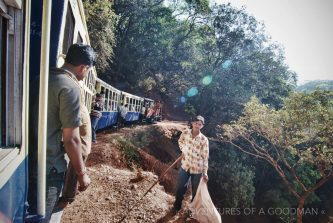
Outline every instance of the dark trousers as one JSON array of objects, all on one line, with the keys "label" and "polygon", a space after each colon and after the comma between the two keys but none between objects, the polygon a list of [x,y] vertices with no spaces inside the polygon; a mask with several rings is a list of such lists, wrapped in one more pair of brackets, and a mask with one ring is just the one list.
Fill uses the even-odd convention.
[{"label": "dark trousers", "polygon": [[181,208],[182,202],[187,189],[187,184],[189,180],[189,178],[191,178],[192,194],[192,200],[194,199],[202,174],[191,174],[183,169],[181,168],[180,168],[177,181],[176,194],[176,199],[174,204],[174,208],[177,210],[180,210]]},{"label": "dark trousers", "polygon": [[100,118],[91,115],[91,117],[90,115],[91,119],[92,135],[92,140],[93,142],[96,141],[96,134],[98,123],[98,122]]},{"label": "dark trousers", "polygon": [[49,222],[49,221],[57,203],[59,198],[60,192],[61,192],[64,180],[64,172],[58,173],[56,169],[52,168],[47,176],[46,189],[46,211],[44,220],[41,222]]},{"label": "dark trousers", "polygon": [[[61,200],[70,202],[74,201],[77,192],[78,186],[77,175],[75,170],[73,166],[71,161],[70,160],[66,173],[64,185],[63,189],[62,194]],[[83,156],[83,159],[84,163],[86,162],[87,158],[87,156]]]}]

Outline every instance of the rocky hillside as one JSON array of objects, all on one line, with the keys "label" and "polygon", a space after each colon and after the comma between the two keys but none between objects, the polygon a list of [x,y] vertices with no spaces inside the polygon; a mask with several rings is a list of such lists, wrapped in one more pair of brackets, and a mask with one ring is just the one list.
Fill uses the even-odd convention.
[{"label": "rocky hillside", "polygon": [[[173,191],[175,186],[177,170],[173,169],[162,179],[161,184],[157,184],[146,196],[142,198],[143,195],[152,184],[158,180],[158,176],[178,157],[178,150],[176,142],[181,130],[186,127],[185,123],[169,122],[162,122],[154,125],[146,125],[129,127],[116,131],[108,131],[99,133],[97,139],[99,142],[93,145],[92,152],[87,162],[88,171],[92,181],[91,185],[85,192],[78,194],[76,200],[66,208],[63,215],[62,222],[66,223],[73,222],[118,222],[125,215],[128,217],[122,222],[192,222],[186,219],[185,214],[180,214],[176,216],[171,216],[168,212],[172,206],[174,200]],[[134,208],[129,214],[128,210],[134,206]]]}]

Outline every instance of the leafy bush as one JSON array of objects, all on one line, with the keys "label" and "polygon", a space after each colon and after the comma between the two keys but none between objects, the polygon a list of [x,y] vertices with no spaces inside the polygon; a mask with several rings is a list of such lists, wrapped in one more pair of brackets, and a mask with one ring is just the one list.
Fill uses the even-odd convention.
[{"label": "leafy bush", "polygon": [[132,142],[127,139],[122,138],[118,137],[117,140],[120,146],[120,149],[122,153],[124,159],[130,169],[134,169],[134,167],[139,166],[141,165],[140,156],[138,152],[137,148]]}]

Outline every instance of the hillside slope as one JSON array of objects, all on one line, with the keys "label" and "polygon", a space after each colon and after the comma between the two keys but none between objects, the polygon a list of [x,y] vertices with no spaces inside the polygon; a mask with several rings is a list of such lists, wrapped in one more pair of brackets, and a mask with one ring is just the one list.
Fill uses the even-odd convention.
[{"label": "hillside slope", "polygon": [[[78,194],[76,200],[65,209],[62,219],[63,223],[76,222],[118,222],[125,214],[128,217],[122,222],[192,222],[186,219],[185,214],[181,214],[173,217],[168,214],[174,200],[173,196],[165,192],[165,188],[171,193],[174,189],[177,171],[174,169],[167,174],[162,182],[165,187],[158,184],[140,201],[138,201],[146,191],[158,178],[154,173],[145,170],[149,170],[153,171],[157,174],[161,174],[177,156],[177,146],[173,139],[182,129],[186,127],[185,123],[178,123],[162,122],[155,125],[135,126],[131,128],[124,128],[115,132],[106,132],[98,134],[98,143],[93,146],[91,154],[87,162],[87,168],[92,181],[91,185],[85,192]],[[141,141],[141,145],[135,145],[139,155],[138,164],[135,162],[128,162],[128,150],[124,149],[133,140]],[[164,158],[165,163],[161,162],[154,157],[159,156]],[[127,210],[134,205],[135,207],[132,212],[127,213]]]}]

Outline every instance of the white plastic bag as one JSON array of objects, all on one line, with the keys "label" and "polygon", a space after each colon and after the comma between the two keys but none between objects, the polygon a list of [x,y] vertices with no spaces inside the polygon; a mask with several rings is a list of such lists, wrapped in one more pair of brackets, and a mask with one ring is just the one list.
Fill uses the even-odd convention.
[{"label": "white plastic bag", "polygon": [[191,204],[190,202],[189,209],[190,209],[192,213],[192,217],[197,220],[201,223],[222,223],[221,217],[219,213],[215,207],[208,192],[207,183],[201,178],[196,194],[192,202]]}]

